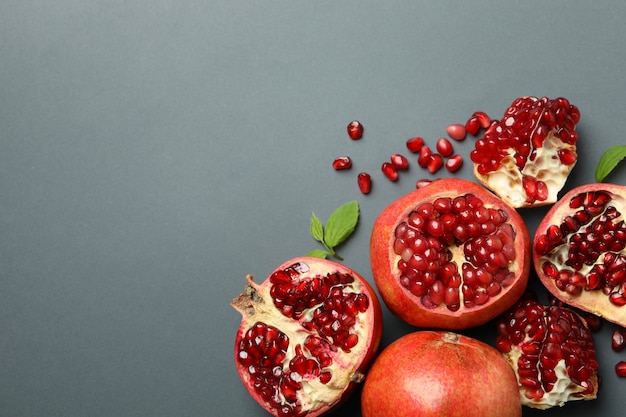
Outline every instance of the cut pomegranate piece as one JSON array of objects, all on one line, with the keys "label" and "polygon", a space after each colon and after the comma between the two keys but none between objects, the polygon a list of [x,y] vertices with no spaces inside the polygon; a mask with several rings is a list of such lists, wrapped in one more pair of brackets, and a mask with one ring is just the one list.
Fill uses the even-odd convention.
[{"label": "cut pomegranate piece", "polygon": [[559,202],[552,206],[538,226],[533,242],[534,266],[541,281],[552,294],[565,303],[604,318],[621,326],[626,326],[626,186],[601,183],[594,183],[576,187],[564,195]]},{"label": "cut pomegranate piece", "polygon": [[343,170],[350,169],[352,165],[351,159],[347,156],[343,156],[339,157],[334,160],[332,165],[335,170]]},{"label": "cut pomegranate piece", "polygon": [[575,128],[580,118],[580,111],[565,98],[550,99],[529,96],[516,99],[505,112],[501,120],[490,125],[485,132],[483,137],[476,141],[475,148],[469,155],[474,163],[474,172],[477,179],[514,207],[525,207],[551,204],[557,201],[558,195],[577,160],[576,145],[578,138]]},{"label": "cut pomegranate piece", "polygon": [[534,300],[526,299],[519,302],[498,320],[496,346],[509,361],[517,376],[522,403],[531,408],[545,409],[555,406],[561,406],[567,401],[596,399],[598,387],[598,364],[592,335],[584,319],[572,310],[564,307],[552,306],[544,306]]},{"label": "cut pomegranate piece", "polygon": [[358,140],[362,138],[364,129],[363,125],[358,121],[354,120],[347,125],[347,132],[350,138],[354,140]]},{"label": "cut pomegranate piece", "polygon": [[524,292],[528,278],[530,266],[529,239],[528,230],[520,215],[510,206],[481,186],[471,181],[453,178],[435,180],[419,188],[395,201],[382,211],[374,223],[370,243],[370,258],[373,275],[381,295],[393,313],[414,326],[445,329],[461,329],[483,324],[509,308]]},{"label": "cut pomegranate piece", "polygon": [[249,393],[265,410],[278,417],[314,417],[328,412],[348,396],[363,378],[365,369],[373,359],[379,346],[382,330],[382,314],[375,292],[359,274],[343,265],[324,259],[303,257],[291,260],[281,265],[261,284],[254,283],[251,276],[247,277],[248,282],[243,293],[231,303],[243,316],[236,338],[234,355],[238,372]]},{"label": "cut pomegranate piece", "polygon": [[359,190],[364,194],[369,194],[371,190],[372,184],[371,176],[368,173],[362,172],[358,174],[357,179]]}]

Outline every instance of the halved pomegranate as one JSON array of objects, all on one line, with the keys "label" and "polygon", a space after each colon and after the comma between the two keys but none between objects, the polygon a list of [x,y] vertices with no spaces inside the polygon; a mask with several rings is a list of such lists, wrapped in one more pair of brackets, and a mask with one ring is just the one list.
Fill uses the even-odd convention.
[{"label": "halved pomegranate", "polygon": [[532,408],[544,409],[564,405],[567,401],[596,399],[598,387],[598,364],[592,335],[584,319],[571,309],[554,305],[544,306],[534,299],[523,299],[498,319],[497,325],[498,333],[496,345],[509,361],[517,376],[522,404]]},{"label": "halved pomegranate", "polygon": [[503,312],[516,302],[525,290],[530,268],[530,241],[527,228],[522,218],[513,208],[478,184],[464,179],[446,178],[435,180],[398,199],[382,211],[374,223],[370,243],[370,260],[375,282],[383,299],[391,311],[406,322],[418,327],[448,329],[462,329],[483,324]]},{"label": "halved pomegranate", "polygon": [[276,416],[286,417],[319,416],[336,406],[352,392],[357,383],[361,382],[366,368],[376,354],[382,333],[382,315],[379,301],[372,287],[357,273],[344,265],[325,259],[301,257],[283,263],[261,284],[254,283],[250,274],[244,291],[231,303],[243,316],[235,341],[235,361],[238,372],[250,395],[266,410]]},{"label": "halved pomegranate", "polygon": [[626,326],[626,186],[602,183],[594,183],[576,187],[564,195],[559,202],[552,206],[538,226],[533,242],[534,265],[538,275],[544,285],[555,297],[568,304],[604,318],[622,326]]},{"label": "halved pomegranate", "polygon": [[383,350],[373,364],[365,380],[361,400],[363,417],[406,417],[410,416],[429,417],[518,417],[522,415],[522,408],[514,373],[505,359],[495,348],[481,341],[457,333],[438,331],[418,331],[406,335],[395,341]]},{"label": "halved pomegranate", "polygon": [[550,204],[557,201],[558,195],[577,160],[576,145],[578,138],[575,128],[580,118],[579,109],[564,98],[551,99],[528,96],[517,98],[505,112],[501,120],[495,122],[485,131],[484,136],[476,141],[474,150],[469,155],[474,164],[474,173],[478,180],[516,208]]}]

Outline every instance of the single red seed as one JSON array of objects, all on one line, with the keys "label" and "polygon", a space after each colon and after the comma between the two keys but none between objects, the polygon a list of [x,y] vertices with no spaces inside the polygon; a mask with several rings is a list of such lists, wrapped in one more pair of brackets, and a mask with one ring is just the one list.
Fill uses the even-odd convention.
[{"label": "single red seed", "polygon": [[420,137],[414,137],[409,139],[408,139],[406,143],[406,146],[409,151],[413,153],[417,153],[421,149],[424,144],[424,139]]},{"label": "single red seed", "polygon": [[363,194],[367,194],[370,193],[372,184],[371,177],[368,173],[362,172],[357,175],[358,186],[360,190]]},{"label": "single red seed", "polygon": [[421,179],[416,182],[416,189],[422,188],[428,185],[433,181],[429,179]]},{"label": "single red seed", "polygon": [[432,174],[436,173],[443,165],[443,158],[441,155],[437,154],[433,154],[429,157],[426,168]]},{"label": "single red seed", "polygon": [[447,125],[446,131],[449,137],[455,140],[459,141],[465,139],[467,132],[465,125],[459,123],[455,123],[448,126]]},{"label": "single red seed", "polygon": [[343,170],[351,168],[352,164],[351,159],[347,156],[343,156],[336,158],[333,162],[333,168],[336,170]]},{"label": "single red seed", "polygon": [[463,158],[460,154],[455,154],[447,159],[445,165],[446,169],[450,172],[455,172],[460,169],[463,163]]},{"label": "single red seed", "polygon": [[626,361],[619,361],[615,366],[615,372],[617,376],[622,377],[626,377]]},{"label": "single red seed", "polygon": [[623,350],[626,346],[626,330],[620,329],[615,329],[612,335],[612,341],[611,346],[613,351],[618,352]]},{"label": "single red seed", "polygon": [[418,165],[423,168],[426,168],[429,162],[430,158],[430,157],[433,153],[429,146],[423,145],[419,152],[419,155],[417,159]]},{"label": "single red seed", "polygon": [[381,167],[381,169],[384,175],[391,181],[397,181],[399,177],[397,170],[390,162],[384,162]]},{"label": "single red seed", "polygon": [[404,170],[408,169],[409,165],[409,161],[408,160],[404,155],[398,154],[393,154],[390,159],[392,165],[397,169]]},{"label": "single red seed", "polygon": [[354,140],[357,140],[362,138],[363,132],[364,129],[362,124],[358,121],[354,120],[347,125],[347,131],[350,138]]},{"label": "single red seed", "polygon": [[436,148],[440,155],[447,157],[451,155],[454,151],[454,149],[452,143],[446,138],[442,137],[441,136],[436,143]]},{"label": "single red seed", "polygon": [[558,155],[561,162],[565,165],[570,165],[574,164],[577,160],[577,154],[567,149],[562,149],[558,151]]}]

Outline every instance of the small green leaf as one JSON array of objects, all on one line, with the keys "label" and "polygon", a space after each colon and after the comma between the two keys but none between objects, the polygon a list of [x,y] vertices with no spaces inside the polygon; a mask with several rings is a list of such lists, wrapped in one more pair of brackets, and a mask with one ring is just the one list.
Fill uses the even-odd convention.
[{"label": "small green leaf", "polygon": [[596,182],[601,182],[610,174],[620,161],[626,158],[626,145],[618,145],[610,148],[602,155],[596,167],[595,172],[595,176]]},{"label": "small green leaf", "polygon": [[307,256],[324,259],[327,257],[328,253],[325,251],[318,249],[316,249],[307,254]]},{"label": "small green leaf", "polygon": [[357,201],[349,201],[338,208],[330,215],[326,224],[326,228],[324,236],[324,241],[327,247],[333,248],[344,242],[352,233],[355,229],[358,222],[359,214],[359,206]]},{"label": "small green leaf", "polygon": [[316,240],[320,242],[324,242],[324,231],[322,222],[319,219],[314,213],[312,213],[310,227],[310,232],[312,237]]}]

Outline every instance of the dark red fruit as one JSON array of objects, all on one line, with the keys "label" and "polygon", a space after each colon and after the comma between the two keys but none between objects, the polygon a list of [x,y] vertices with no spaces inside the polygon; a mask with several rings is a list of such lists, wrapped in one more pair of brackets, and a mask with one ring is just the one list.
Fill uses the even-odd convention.
[{"label": "dark red fruit", "polygon": [[400,154],[393,154],[390,159],[392,166],[398,170],[405,170],[409,168],[409,163],[408,159],[404,156]]},{"label": "dark red fruit", "polygon": [[465,127],[468,133],[472,135],[476,135],[481,128],[486,129],[491,125],[491,120],[487,114],[480,111],[478,111],[473,113],[473,115],[466,121]]},{"label": "dark red fruit", "polygon": [[612,334],[612,338],[611,345],[613,351],[618,352],[622,351],[626,346],[626,330],[622,329],[615,329]]},{"label": "dark red fruit", "polygon": [[415,153],[419,152],[422,147],[424,144],[424,139],[420,137],[414,137],[407,140],[406,145],[407,148],[410,152]]},{"label": "dark red fruit", "polygon": [[428,159],[427,166],[426,164],[426,169],[432,174],[436,173],[440,169],[441,169],[444,163],[443,158],[440,154],[432,154]]},{"label": "dark red fruit", "polygon": [[452,143],[447,139],[442,137],[437,140],[436,144],[436,148],[438,152],[441,156],[447,157],[451,155],[454,151],[454,149]]},{"label": "dark red fruit", "polygon": [[456,155],[450,156],[446,161],[445,165],[446,169],[450,172],[454,172],[458,171],[461,167],[463,163],[463,158],[461,155],[457,154]]},{"label": "dark red fruit", "polygon": [[425,145],[420,148],[419,154],[417,160],[418,165],[423,168],[426,168],[430,160],[430,158],[433,154],[433,153],[430,147],[426,145]]},{"label": "dark red fruit", "polygon": [[350,138],[354,140],[357,140],[362,138],[364,129],[362,124],[358,121],[354,120],[347,125],[347,131]]},{"label": "dark red fruit", "polygon": [[332,165],[335,170],[345,170],[351,168],[352,164],[352,163],[351,159],[347,156],[342,156],[340,157],[339,157],[334,160]]},{"label": "dark red fruit", "polygon": [[626,377],[626,361],[619,361],[615,366],[615,372],[618,377]]},{"label": "dark red fruit", "polygon": [[357,179],[359,190],[364,194],[369,194],[371,190],[372,184],[371,176],[368,173],[362,172],[358,174]]},{"label": "dark red fruit", "polygon": [[398,171],[397,170],[392,163],[388,162],[384,162],[381,167],[381,169],[384,175],[391,181],[397,181],[399,177]]}]

